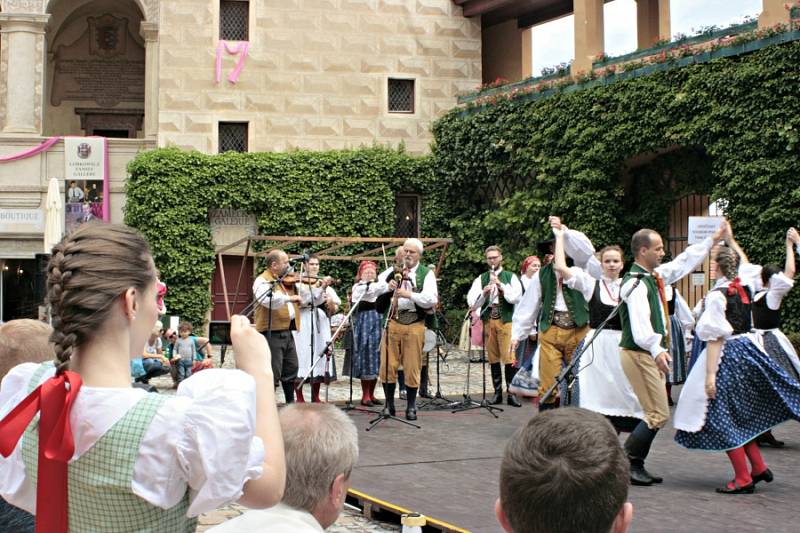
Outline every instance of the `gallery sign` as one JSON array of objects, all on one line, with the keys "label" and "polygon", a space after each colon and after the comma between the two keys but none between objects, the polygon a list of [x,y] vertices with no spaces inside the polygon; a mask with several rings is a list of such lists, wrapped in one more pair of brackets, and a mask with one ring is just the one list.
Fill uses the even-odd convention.
[{"label": "gallery sign", "polygon": [[65,163],[64,203],[65,231],[69,233],[81,224],[95,220],[109,220],[108,199],[108,173],[107,140],[102,137],[64,137]]}]

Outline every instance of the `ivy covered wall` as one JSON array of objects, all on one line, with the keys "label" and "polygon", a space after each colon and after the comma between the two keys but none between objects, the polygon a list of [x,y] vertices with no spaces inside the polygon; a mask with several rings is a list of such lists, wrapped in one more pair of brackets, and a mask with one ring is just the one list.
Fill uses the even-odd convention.
[{"label": "ivy covered wall", "polygon": [[[434,166],[439,187],[448,194],[443,204],[450,206],[453,235],[457,240],[444,275],[454,282],[451,293],[463,293],[472,277],[481,269],[482,247],[490,242],[504,245],[507,262],[514,265],[534,249],[534,243],[548,234],[546,216],[557,213],[571,226],[586,232],[598,246],[617,243],[627,248],[632,231],[643,226],[665,231],[669,207],[679,195],[693,191],[711,194],[714,199],[724,199],[737,237],[753,261],[783,263],[785,230],[800,223],[800,159],[797,148],[800,137],[800,42],[791,42],[736,56],[532,101],[522,98],[497,100],[495,104],[469,110],[455,109],[435,124]],[[670,163],[675,169],[684,166],[683,181],[652,179],[652,173],[632,174],[625,163],[646,153],[675,151]],[[480,202],[471,192],[492,181],[510,178],[533,183],[491,209],[476,210]],[[787,329],[800,331],[800,300],[795,291],[786,303]],[[687,166],[686,153],[696,155],[699,167]]]},{"label": "ivy covered wall", "polygon": [[[215,265],[214,248],[207,214],[209,208],[234,208],[256,214],[260,235],[344,236],[392,236],[394,231],[394,197],[397,192],[428,193],[433,181],[429,158],[411,157],[403,152],[380,148],[325,152],[258,153],[209,155],[170,148],[142,153],[129,165],[125,222],[143,232],[150,243],[156,264],[169,288],[166,303],[171,313],[201,324],[211,306],[209,288]],[[340,275],[346,286],[355,273],[355,265],[326,265],[326,274]],[[422,221],[441,220],[434,203],[423,203]]]}]

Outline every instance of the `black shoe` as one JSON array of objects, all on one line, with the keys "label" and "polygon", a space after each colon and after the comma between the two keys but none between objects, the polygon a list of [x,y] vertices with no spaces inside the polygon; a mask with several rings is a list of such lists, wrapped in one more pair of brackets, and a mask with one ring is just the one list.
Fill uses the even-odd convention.
[{"label": "black shoe", "polygon": [[373,397],[371,400],[373,405],[379,406],[384,404],[384,402],[378,399]]},{"label": "black shoe", "polygon": [[403,400],[407,400],[407,391],[404,389],[400,391],[399,395],[399,399]]},{"label": "black shoe", "polygon": [[655,483],[654,479],[649,475],[643,466],[637,466],[631,465],[630,470],[630,480],[632,485],[641,486],[650,486]]},{"label": "black shoe", "polygon": [[757,475],[752,475],[752,484],[754,485],[759,482],[763,481],[767,483],[771,483],[774,479],[774,475],[769,468],[768,468],[761,473]]},{"label": "black shoe", "polygon": [[495,405],[502,404],[503,402],[502,391],[500,390],[495,390],[494,394],[493,395],[489,401],[490,404]]},{"label": "black shoe", "polygon": [[419,396],[423,398],[429,399],[433,398],[433,397],[427,389],[423,389],[421,387],[419,391]]},{"label": "black shoe", "polygon": [[663,482],[663,478],[659,476],[656,476],[647,471],[645,467],[643,465],[642,470],[653,480],[651,481],[655,484],[659,484]]},{"label": "black shoe", "polygon": [[386,417],[387,415],[390,416],[394,416],[396,415],[396,411],[394,407],[392,406],[387,406],[382,409],[381,414],[382,416]]},{"label": "black shoe", "polygon": [[406,410],[406,414],[405,416],[406,420],[413,421],[417,420],[417,413],[416,408],[407,408]]},{"label": "black shoe", "polygon": [[769,431],[757,437],[756,441],[759,446],[767,445],[774,448],[783,448],[786,442],[777,440],[774,436],[771,431]]},{"label": "black shoe", "polygon": [[732,481],[732,488],[727,485],[725,487],[717,488],[716,491],[717,493],[728,494],[753,494],[755,491],[755,486],[754,481],[744,486],[740,486],[734,481]]},{"label": "black shoe", "polygon": [[393,416],[396,414],[394,402],[394,396],[396,385],[395,383],[383,383],[382,386],[384,391],[386,402],[386,407],[382,411],[382,416],[387,414]]},{"label": "black shoe", "polygon": [[522,407],[522,405],[518,398],[513,394],[512,393],[508,393],[507,398],[507,403],[509,406],[518,407]]}]

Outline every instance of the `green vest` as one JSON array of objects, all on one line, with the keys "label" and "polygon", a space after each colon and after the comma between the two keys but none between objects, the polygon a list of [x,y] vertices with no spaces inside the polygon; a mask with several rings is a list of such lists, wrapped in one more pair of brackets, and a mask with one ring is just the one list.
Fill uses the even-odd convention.
[{"label": "green vest", "polygon": [[[68,465],[68,506],[70,531],[137,532],[195,532],[198,518],[186,518],[189,505],[189,494],[188,487],[182,499],[170,509],[162,509],[147,502],[133,493],[131,487],[134,463],[142,440],[155,414],[161,409],[168,398],[159,394],[147,394],[118,421],[83,456]],[[22,454],[27,474],[35,486],[37,482],[38,460],[38,427],[39,419],[38,414],[26,430],[23,437]],[[52,367],[52,363],[45,363],[33,374],[29,389],[34,390],[46,369]]]},{"label": "green vest", "polygon": [[[507,323],[511,322],[514,310],[514,305],[508,302],[504,297],[500,296],[499,299],[499,309],[502,322]],[[513,278],[513,274],[506,270],[502,270],[498,276],[499,281],[503,284],[510,284]],[[489,272],[484,272],[481,276],[481,287],[484,288],[488,285],[490,276]],[[481,314],[481,318],[484,322],[490,319],[491,306],[487,306]]]},{"label": "green vest", "polygon": [[[435,312],[433,313],[427,313],[426,310],[417,305],[416,308],[418,316],[424,316],[425,327],[429,329],[435,330],[439,330],[438,318]],[[418,263],[416,271],[415,286],[412,292],[421,292],[425,278],[430,270],[422,264]],[[389,308],[384,313],[383,317],[384,323],[388,316]]]},{"label": "green vest", "polygon": [[[554,307],[557,294],[557,281],[555,272],[552,262],[540,269],[539,276],[542,293],[542,308],[541,315],[539,319],[539,333],[546,331],[550,327],[555,310]],[[588,323],[589,317],[588,305],[581,292],[562,285],[562,293],[569,312],[573,320],[579,328]]]},{"label": "green vest", "polygon": [[[662,304],[660,300],[657,283],[654,277],[650,276],[643,277],[641,282],[647,289],[647,294],[650,311],[650,321],[654,332],[662,335],[661,346],[666,349],[667,344],[666,331],[662,318]],[[624,302],[620,309],[619,314],[621,319],[622,331],[620,347],[631,350],[650,352],[636,344],[632,335],[630,317],[628,303]],[[647,273],[645,269],[634,263],[629,272],[623,277],[622,286],[631,278],[630,273],[640,272]]]}]

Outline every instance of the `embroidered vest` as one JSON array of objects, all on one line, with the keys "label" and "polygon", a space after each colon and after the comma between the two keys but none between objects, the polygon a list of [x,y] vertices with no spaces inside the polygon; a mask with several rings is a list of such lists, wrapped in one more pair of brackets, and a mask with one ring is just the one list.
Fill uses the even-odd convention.
[{"label": "embroidered vest", "polygon": [[[198,519],[185,517],[189,504],[189,486],[181,499],[174,507],[165,510],[151,504],[133,493],[131,487],[134,464],[142,440],[155,414],[161,409],[168,398],[163,395],[151,393],[138,402],[97,441],[87,452],[68,466],[68,493],[69,531],[80,531],[195,532]],[[38,460],[38,427],[39,419],[38,414],[26,430],[22,442],[22,454],[26,470],[35,487],[37,482]],[[30,391],[34,390],[46,369],[52,367],[52,363],[45,363],[33,374],[29,387]],[[36,503],[46,505],[46,501]]]},{"label": "embroidered vest", "polygon": [[[498,296],[499,306],[498,304],[501,319],[503,323],[511,323],[514,310],[514,305],[510,303],[503,297],[500,295]],[[503,284],[511,284],[514,275],[510,272],[506,270],[502,270],[498,276],[499,281]],[[489,284],[490,277],[489,272],[484,272],[481,276],[481,287],[484,288]],[[480,318],[484,321],[489,320],[491,312],[491,306],[487,305]]]},{"label": "embroidered vest", "polygon": [[[542,290],[542,307],[541,316],[539,319],[539,332],[541,333],[549,329],[555,312],[554,308],[557,292],[557,279],[552,263],[549,263],[538,272]],[[568,310],[573,320],[579,328],[588,323],[589,319],[589,315],[588,304],[579,291],[574,290],[562,285],[562,293]]]},{"label": "embroidered vest", "polygon": [[[663,308],[659,295],[657,284],[655,278],[651,276],[646,276],[639,282],[647,288],[647,295],[650,312],[650,321],[653,331],[661,335],[661,346],[666,349],[667,344],[666,333],[666,329],[662,318]],[[637,345],[634,340],[631,330],[631,320],[627,302],[624,302],[620,309],[620,315],[622,327],[622,335],[620,343],[620,347],[627,349],[646,352],[648,351]],[[645,269],[635,263],[623,278],[622,286],[624,287],[628,280],[631,279],[630,273],[640,272],[647,273]]]},{"label": "embroidered vest", "polygon": [[[271,309],[260,304],[257,304],[255,314],[255,326],[257,331],[261,332],[265,332],[270,329],[273,331],[279,331],[292,329],[292,323],[287,304],[278,309]],[[274,284],[274,292],[286,294],[293,296],[297,294],[296,287],[284,287],[280,284]],[[299,309],[296,303],[290,302],[294,309],[294,330],[300,331]],[[274,282],[276,279],[268,269],[258,276],[270,282]]]}]

